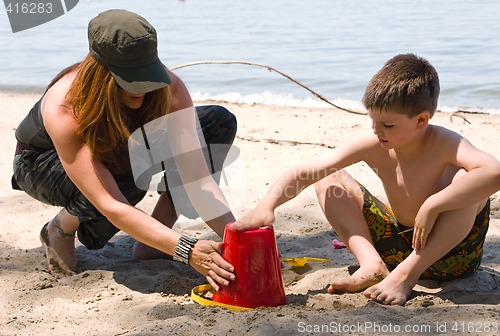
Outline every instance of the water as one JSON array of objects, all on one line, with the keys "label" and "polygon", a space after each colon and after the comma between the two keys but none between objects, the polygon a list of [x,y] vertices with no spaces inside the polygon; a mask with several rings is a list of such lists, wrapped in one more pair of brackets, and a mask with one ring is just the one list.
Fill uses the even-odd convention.
[{"label": "water", "polygon": [[[75,8],[63,16],[43,25],[15,34],[11,32],[5,11],[0,13],[0,91],[29,92],[40,92],[55,74],[64,67],[82,59],[88,51],[86,32],[88,21],[101,11],[112,8],[124,8],[139,13],[148,19],[158,30],[160,58],[169,68],[195,61],[245,61],[269,65],[287,74],[338,105],[349,108],[361,107],[360,102],[365,87],[371,77],[386,60],[399,53],[411,52],[427,58],[439,71],[441,82],[440,110],[466,109],[500,114],[500,37],[499,2],[492,0],[480,1],[436,0],[353,0],[349,1],[331,0],[265,0],[241,1],[219,0],[150,0],[146,1],[124,0],[81,0]],[[290,106],[329,106],[314,97],[311,93],[278,74],[259,67],[244,65],[214,65],[210,64],[181,68],[175,71],[184,80],[195,99],[217,99],[248,103],[262,103]]]}]

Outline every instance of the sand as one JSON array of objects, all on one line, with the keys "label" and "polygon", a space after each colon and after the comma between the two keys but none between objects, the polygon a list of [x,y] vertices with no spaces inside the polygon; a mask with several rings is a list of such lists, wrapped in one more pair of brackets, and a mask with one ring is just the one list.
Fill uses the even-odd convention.
[{"label": "sand", "polygon": [[[349,250],[332,248],[332,240],[337,238],[321,212],[311,186],[290,202],[277,209],[275,228],[278,248],[284,256],[303,256],[329,258],[331,263],[310,263],[301,268],[285,267],[283,276],[288,305],[274,308],[261,308],[246,312],[231,311],[218,307],[206,307],[192,301],[189,294],[193,287],[207,282],[204,278],[185,265],[167,260],[131,261],[131,250],[134,240],[121,232],[102,250],[90,251],[77,243],[77,256],[81,272],[71,277],[48,273],[42,247],[38,237],[41,227],[58,212],[59,208],[44,205],[21,192],[10,189],[10,181],[15,143],[14,130],[39,96],[0,93],[1,105],[0,140],[1,144],[0,181],[0,335],[222,335],[237,334],[260,335],[309,335],[322,333],[375,335],[395,332],[420,334],[498,334],[500,315],[500,193],[493,194],[491,224],[485,244],[483,262],[477,274],[469,278],[447,282],[420,281],[405,306],[385,306],[374,302],[359,294],[332,295],[325,292],[331,279],[347,276],[357,265]],[[249,211],[264,194],[271,183],[287,168],[304,160],[310,160],[347,140],[370,130],[369,118],[329,108],[321,109],[278,107],[222,103],[237,115],[239,124],[238,137],[234,143],[241,151],[237,161],[226,168],[229,186],[223,185],[237,218]],[[500,115],[464,115],[469,123],[458,117],[450,118],[450,114],[438,113],[433,119],[433,123],[451,128],[470,139],[474,145],[500,157],[500,143],[498,139]],[[203,222],[181,217],[173,228],[189,235],[206,239],[219,239]],[[375,175],[362,163],[347,169],[376,195],[384,199],[381,186]],[[156,194],[150,192],[138,206],[146,212],[151,211],[157,198]]]}]

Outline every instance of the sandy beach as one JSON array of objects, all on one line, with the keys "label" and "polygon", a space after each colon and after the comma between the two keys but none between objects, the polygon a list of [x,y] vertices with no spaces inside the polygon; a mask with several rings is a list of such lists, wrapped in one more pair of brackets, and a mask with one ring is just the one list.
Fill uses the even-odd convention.
[{"label": "sandy beach", "polygon": [[[14,130],[40,96],[1,93],[0,156],[4,158],[0,163],[0,336],[27,335],[243,335],[284,335],[345,334],[376,335],[394,333],[415,334],[444,334],[499,335],[500,328],[500,193],[493,194],[490,227],[485,244],[482,265],[477,273],[469,278],[447,282],[420,281],[405,306],[385,306],[374,302],[359,294],[330,295],[326,291],[329,282],[335,278],[347,276],[358,265],[347,249],[334,249],[331,241],[337,237],[324,217],[311,187],[291,201],[277,209],[275,229],[278,248],[283,256],[306,256],[332,259],[330,263],[310,263],[300,269],[288,266],[282,270],[288,305],[272,308],[261,308],[249,311],[231,311],[218,307],[207,307],[193,302],[189,296],[191,289],[207,282],[204,278],[186,265],[167,260],[135,261],[130,258],[134,240],[124,233],[117,234],[107,246],[101,250],[89,251],[77,242],[77,255],[80,272],[71,277],[48,273],[44,252],[38,237],[41,227],[58,212],[60,208],[44,205],[19,191],[12,190],[10,184],[15,143]],[[233,104],[218,102],[231,110],[238,118],[238,133],[234,145],[241,151],[238,159],[226,168],[227,183],[222,186],[236,216],[240,217],[251,209],[284,170],[305,160],[311,160],[347,140],[365,132],[371,132],[369,118],[330,108],[318,109]],[[497,138],[500,127],[500,115],[464,114],[462,118],[438,112],[431,122],[449,128],[465,136],[476,146],[500,158],[500,142]],[[220,239],[203,222],[180,217],[173,229],[201,239]],[[374,194],[385,200],[380,182],[365,164],[358,164],[347,169]],[[149,214],[159,196],[151,191],[137,206]]]}]

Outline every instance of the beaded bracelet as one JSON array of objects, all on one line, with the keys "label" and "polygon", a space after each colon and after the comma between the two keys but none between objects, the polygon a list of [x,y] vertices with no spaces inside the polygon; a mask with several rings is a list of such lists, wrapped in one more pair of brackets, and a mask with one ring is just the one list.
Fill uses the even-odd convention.
[{"label": "beaded bracelet", "polygon": [[185,236],[181,236],[179,239],[175,249],[175,252],[173,256],[173,260],[181,262],[186,264],[189,265],[190,253],[191,250],[197,242],[198,240],[194,238],[192,238]]}]

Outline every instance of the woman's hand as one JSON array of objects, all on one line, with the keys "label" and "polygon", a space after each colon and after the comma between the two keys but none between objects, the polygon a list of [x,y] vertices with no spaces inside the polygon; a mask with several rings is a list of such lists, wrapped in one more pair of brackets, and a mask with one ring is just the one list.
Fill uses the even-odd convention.
[{"label": "woman's hand", "polygon": [[265,226],[272,225],[275,220],[274,211],[267,211],[263,209],[259,209],[258,207],[234,223],[230,224],[229,228],[234,231],[244,231],[254,229]]},{"label": "woman's hand", "polygon": [[222,250],[223,242],[218,242],[206,240],[199,240],[191,250],[190,265],[201,274],[205,276],[211,286],[217,291],[220,289],[219,285],[228,286],[230,280],[235,280],[234,267],[222,258],[218,251]]}]

